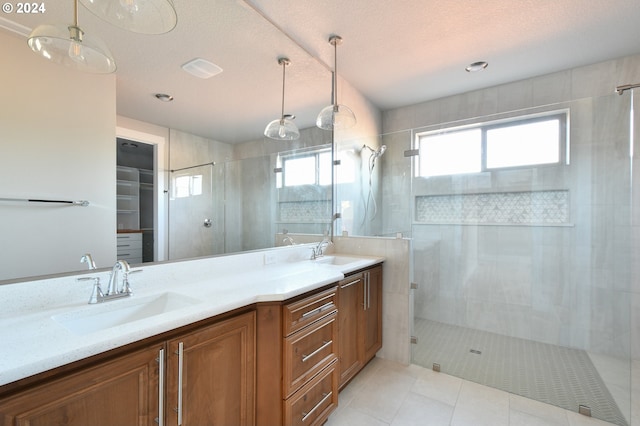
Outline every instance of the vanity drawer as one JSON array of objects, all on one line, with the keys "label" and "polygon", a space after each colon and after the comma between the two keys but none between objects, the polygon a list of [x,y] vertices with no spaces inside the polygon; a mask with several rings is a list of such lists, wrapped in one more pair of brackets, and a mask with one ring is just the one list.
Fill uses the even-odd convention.
[{"label": "vanity drawer", "polygon": [[284,396],[287,398],[314,376],[337,358],[337,334],[338,328],[337,313],[334,312],[310,326],[284,339]]},{"label": "vanity drawer", "polygon": [[337,310],[337,286],[301,300],[284,305],[283,312],[283,332],[284,336],[288,336],[323,317]]},{"label": "vanity drawer", "polygon": [[142,248],[142,233],[122,233],[117,235],[117,245],[118,249],[123,248]]},{"label": "vanity drawer", "polygon": [[142,263],[142,248],[143,242],[141,233],[121,233],[117,235],[117,258],[126,261],[131,264],[135,264]]},{"label": "vanity drawer", "polygon": [[288,426],[307,425],[320,425],[327,419],[329,415],[338,405],[338,380],[337,359],[333,362],[291,397],[284,401],[284,405],[285,419],[284,424]]}]

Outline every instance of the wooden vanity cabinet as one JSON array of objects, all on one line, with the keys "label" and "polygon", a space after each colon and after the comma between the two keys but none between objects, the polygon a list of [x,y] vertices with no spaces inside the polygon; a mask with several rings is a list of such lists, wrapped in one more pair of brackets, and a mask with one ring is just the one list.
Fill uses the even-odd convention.
[{"label": "wooden vanity cabinet", "polygon": [[285,426],[306,425],[320,425],[325,422],[329,415],[338,406],[338,384],[337,357],[338,335],[337,312],[337,286],[285,304],[283,308],[283,401]]},{"label": "wooden vanity cabinet", "polygon": [[167,425],[222,425],[246,426],[255,424],[255,312],[250,312],[173,339],[167,342],[167,356],[166,391],[167,396],[166,411]]},{"label": "wooden vanity cabinet", "polygon": [[344,386],[372,358],[382,345],[382,267],[376,266],[348,276],[337,285],[331,285],[284,302],[258,303],[254,310],[181,328],[122,348],[111,354],[100,355],[26,379],[0,397],[0,426],[74,425],[136,425],[140,426],[169,425],[321,425],[338,405],[338,388]]},{"label": "wooden vanity cabinet", "polygon": [[6,426],[95,425],[130,425],[147,426],[154,425],[159,411],[158,400],[159,354],[164,345],[156,345],[69,375],[0,400],[0,425]]},{"label": "wooden vanity cabinet", "polygon": [[33,426],[68,425],[72,426],[155,425],[255,425],[255,312],[251,311],[179,334],[170,332],[171,338],[98,364],[58,378],[0,399],[0,426]]},{"label": "wooden vanity cabinet", "polygon": [[338,285],[338,330],[339,340],[338,351],[340,380],[340,388],[344,387],[375,355],[382,346],[382,266],[378,265],[372,268],[346,276]]}]

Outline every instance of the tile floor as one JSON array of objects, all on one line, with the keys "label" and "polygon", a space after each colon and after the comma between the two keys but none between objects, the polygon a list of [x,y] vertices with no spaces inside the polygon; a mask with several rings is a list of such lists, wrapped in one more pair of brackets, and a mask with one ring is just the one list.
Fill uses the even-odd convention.
[{"label": "tile floor", "polygon": [[414,365],[407,366],[375,357],[365,368],[340,394],[340,406],[329,418],[325,426],[432,426],[440,425],[465,426],[602,426],[611,424],[550,405],[451,376]]},{"label": "tile floor", "polygon": [[[594,416],[615,424],[626,425],[630,411],[629,401],[630,389],[630,364],[621,360],[616,363],[614,358],[587,354],[586,351],[493,333],[476,329],[441,323],[416,317],[412,334],[416,336],[418,343],[413,346],[413,363],[425,367],[438,363],[442,365],[442,371],[448,374],[545,403],[555,405],[570,410],[576,410],[580,403],[590,407]],[[482,355],[472,353],[471,348],[480,351]],[[597,359],[598,369],[594,364]]]}]

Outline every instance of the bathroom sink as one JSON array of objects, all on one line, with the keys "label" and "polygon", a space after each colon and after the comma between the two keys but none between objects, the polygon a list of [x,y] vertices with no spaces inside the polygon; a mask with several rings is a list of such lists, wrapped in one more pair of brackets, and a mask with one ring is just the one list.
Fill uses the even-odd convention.
[{"label": "bathroom sink", "polygon": [[97,305],[93,305],[74,311],[52,316],[53,320],[75,334],[84,335],[155,316],[198,304],[199,300],[173,292],[168,292],[157,295],[139,299],[135,299],[135,295],[130,299],[118,301],[105,302]]},{"label": "bathroom sink", "polygon": [[362,259],[357,257],[341,256],[337,255],[335,256],[331,255],[329,256],[325,256],[315,259],[315,262],[318,263],[341,266],[356,262],[362,261]]}]

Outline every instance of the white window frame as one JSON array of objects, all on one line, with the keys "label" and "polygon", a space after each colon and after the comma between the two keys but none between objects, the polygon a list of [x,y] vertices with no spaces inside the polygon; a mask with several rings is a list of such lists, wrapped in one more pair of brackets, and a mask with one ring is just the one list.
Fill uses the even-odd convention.
[{"label": "white window frame", "polygon": [[[280,174],[280,178],[277,183],[277,188],[291,188],[310,185],[325,186],[331,186],[330,178],[328,184],[321,184],[321,157],[331,152],[331,148],[322,148],[311,151],[307,151],[282,155],[280,159],[281,163],[281,167],[279,168]],[[292,160],[300,159],[313,156],[315,168],[314,173],[315,177],[313,183],[286,185],[285,186],[287,169],[287,161]]]},{"label": "white window frame", "polygon": [[[458,126],[416,133],[414,140],[415,147],[420,153],[421,143],[424,138],[431,136],[466,131],[478,128],[481,132],[480,170],[470,173],[479,173],[506,170],[552,166],[556,166],[565,164],[569,165],[569,109],[564,109],[540,113],[523,115],[504,119],[461,126]],[[535,163],[504,167],[487,167],[487,132],[491,130],[496,129],[545,121],[558,118],[559,122],[558,149],[558,161],[551,163]],[[467,174],[471,174],[462,172],[458,173],[431,175],[421,174],[420,154],[415,159],[415,177],[431,178],[443,176],[453,176]]]}]

